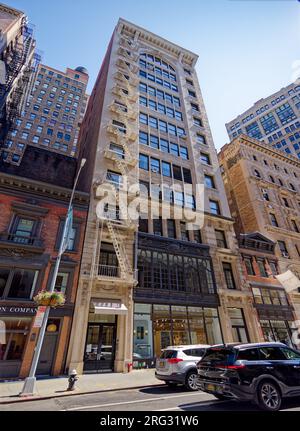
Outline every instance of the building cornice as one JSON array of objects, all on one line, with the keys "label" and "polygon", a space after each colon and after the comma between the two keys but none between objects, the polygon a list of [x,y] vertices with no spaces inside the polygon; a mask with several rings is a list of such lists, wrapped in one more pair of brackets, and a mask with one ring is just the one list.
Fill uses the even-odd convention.
[{"label": "building cornice", "polygon": [[24,12],[23,12],[19,10],[3,4],[1,2],[0,4],[0,12],[5,12],[18,18],[25,16]]},{"label": "building cornice", "polygon": [[138,40],[150,43],[156,47],[160,50],[164,50],[174,56],[180,59],[194,67],[198,59],[198,55],[175,44],[151,32],[128,21],[122,18],[120,18],[117,26],[121,31],[124,30],[130,33],[135,37],[138,35]]},{"label": "building cornice", "polygon": [[[69,201],[72,191],[73,190],[38,181],[16,176],[3,173],[0,173],[0,191],[8,192],[12,192],[13,195],[19,194],[30,193],[36,196],[37,195],[46,199],[51,199],[57,201],[62,201],[66,203]],[[76,191],[74,198],[74,202],[75,206],[88,207],[89,203],[89,194],[84,192]]]},{"label": "building cornice", "polygon": [[293,165],[300,169],[300,163],[299,159],[292,155],[287,155],[282,151],[275,149],[270,145],[262,142],[243,134],[241,135],[222,147],[219,153],[220,162],[222,158],[228,159],[228,153],[238,149],[242,147],[243,145],[252,148],[270,156],[274,157],[282,161]]}]

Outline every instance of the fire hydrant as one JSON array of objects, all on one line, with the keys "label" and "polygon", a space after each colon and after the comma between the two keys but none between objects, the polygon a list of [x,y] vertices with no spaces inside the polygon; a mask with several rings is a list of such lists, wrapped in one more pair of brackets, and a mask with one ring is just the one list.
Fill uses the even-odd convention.
[{"label": "fire hydrant", "polygon": [[129,374],[132,370],[132,368],[133,364],[131,363],[127,363],[127,370]]},{"label": "fire hydrant", "polygon": [[77,380],[78,380],[77,372],[76,370],[72,370],[69,375],[69,380],[68,378],[69,385],[67,389],[67,391],[74,391],[76,389],[75,385]]}]

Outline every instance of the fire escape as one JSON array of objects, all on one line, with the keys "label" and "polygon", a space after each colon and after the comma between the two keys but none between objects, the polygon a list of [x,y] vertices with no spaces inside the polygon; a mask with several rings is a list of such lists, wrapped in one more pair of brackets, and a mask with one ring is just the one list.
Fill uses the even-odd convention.
[{"label": "fire escape", "polygon": [[0,109],[2,125],[2,132],[0,140],[0,148],[2,147],[9,132],[14,126],[16,118],[20,116],[25,107],[31,84],[33,81],[33,76],[37,69],[40,58],[39,54],[34,54],[35,48],[35,41],[33,37],[33,30],[27,23],[26,19],[23,20],[20,35],[16,41],[15,45],[11,51],[9,51],[4,59],[6,72],[6,81],[4,85],[0,85]]},{"label": "fire escape", "polygon": [[[128,185],[137,183],[137,177],[138,151],[136,147],[138,136],[135,128],[137,120],[137,109],[134,109],[138,99],[137,89],[138,83],[137,73],[138,69],[137,63],[138,57],[133,41],[121,35],[116,64],[117,70],[114,75],[115,83],[112,93],[118,98],[109,107],[112,119],[106,127],[106,131],[110,142],[104,153],[105,158],[111,160],[122,177],[121,183],[115,184],[110,180],[109,175],[105,174],[105,178],[99,183],[104,184],[112,184],[115,188],[118,205],[117,209],[109,210],[103,214],[102,225],[106,225],[115,250],[119,265],[121,279],[130,283],[134,283],[136,279],[136,274],[128,257],[124,242],[124,234],[131,232],[133,236],[137,226],[137,221],[131,219],[128,213],[128,200],[137,194],[133,193],[128,193]],[[99,253],[100,252],[101,240],[100,241]],[[124,195],[126,198],[124,202]]]}]

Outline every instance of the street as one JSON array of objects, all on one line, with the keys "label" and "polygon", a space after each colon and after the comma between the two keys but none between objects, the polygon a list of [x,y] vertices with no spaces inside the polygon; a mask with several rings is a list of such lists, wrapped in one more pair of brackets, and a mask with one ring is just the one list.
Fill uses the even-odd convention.
[{"label": "street", "polygon": [[[169,389],[166,385],[152,387],[146,387],[142,389],[136,389],[104,392],[96,394],[84,395],[76,395],[65,397],[59,397],[46,400],[33,401],[22,402],[13,404],[1,405],[0,411],[100,411],[112,412],[123,411],[151,411],[170,412],[179,411],[183,412],[220,411],[243,411],[254,412],[259,410],[254,405],[229,401],[218,401],[213,396],[200,392],[189,392],[181,387]],[[300,397],[295,399],[285,400],[281,410],[288,411],[300,411]]]}]

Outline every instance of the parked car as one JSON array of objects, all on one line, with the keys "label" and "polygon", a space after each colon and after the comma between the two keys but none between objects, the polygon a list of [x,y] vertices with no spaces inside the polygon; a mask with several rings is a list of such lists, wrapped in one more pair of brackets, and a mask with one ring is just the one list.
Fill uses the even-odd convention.
[{"label": "parked car", "polygon": [[209,346],[207,345],[187,345],[185,346],[175,346],[169,347],[163,350],[161,355],[156,362],[156,370],[155,374],[156,378],[165,382],[168,386],[173,387],[179,384],[185,385],[188,390],[194,391],[198,390],[198,381],[197,364]]},{"label": "parked car", "polygon": [[261,409],[269,411],[276,411],[280,409],[283,397],[300,396],[300,352],[292,349],[281,343],[258,343],[256,344],[238,344],[213,346],[206,350],[205,354],[197,365],[200,390],[212,394],[217,398],[223,400],[230,399],[255,402]]}]

